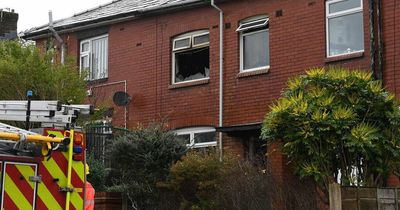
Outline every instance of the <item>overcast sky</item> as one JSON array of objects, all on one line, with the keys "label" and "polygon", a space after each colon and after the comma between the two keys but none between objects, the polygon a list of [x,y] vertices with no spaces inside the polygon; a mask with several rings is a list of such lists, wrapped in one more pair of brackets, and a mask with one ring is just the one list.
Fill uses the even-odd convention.
[{"label": "overcast sky", "polygon": [[40,26],[48,23],[48,11],[52,9],[53,15],[53,20],[56,20],[68,17],[70,17],[76,13],[87,10],[112,1],[113,0],[0,0],[0,8],[10,8],[15,10],[15,12],[19,14],[18,27],[18,32],[37,26]]}]

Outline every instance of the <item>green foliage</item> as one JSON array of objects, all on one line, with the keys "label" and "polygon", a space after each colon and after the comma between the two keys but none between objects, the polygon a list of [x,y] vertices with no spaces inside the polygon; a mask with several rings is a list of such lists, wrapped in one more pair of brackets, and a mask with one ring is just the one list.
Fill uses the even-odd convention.
[{"label": "green foliage", "polygon": [[169,169],[172,164],[181,158],[186,152],[186,146],[181,144],[174,133],[163,128],[163,124],[155,124],[148,127],[139,127],[128,134],[115,139],[111,146],[109,155],[112,165],[114,180],[114,185],[110,190],[124,192],[130,200],[133,206],[140,209],[156,209],[157,201],[159,197],[159,193],[156,184],[166,179],[169,173]]},{"label": "green foliage", "polygon": [[169,189],[171,194],[175,194],[179,201],[179,205],[175,205],[175,208],[163,208],[167,209],[192,210],[230,210],[234,209],[239,210],[267,210],[274,209],[271,204],[276,203],[285,203],[285,209],[308,210],[314,209],[316,195],[308,183],[305,185],[289,183],[285,186],[276,183],[269,171],[255,166],[254,165],[226,152],[222,163],[219,158],[219,153],[212,151],[208,153],[192,151],[171,167],[170,176],[166,182],[158,185],[158,188]]},{"label": "green foliage", "polygon": [[108,171],[106,171],[104,164],[99,160],[94,158],[92,155],[88,154],[87,157],[87,164],[88,164],[90,168],[90,172],[87,176],[88,181],[91,183],[95,190],[99,192],[107,190],[106,189],[106,179],[108,175]]},{"label": "green foliage", "polygon": [[55,55],[51,52],[41,52],[33,45],[29,45],[14,41],[0,41],[0,100],[25,100],[27,90],[33,90],[35,100],[59,100],[63,102],[77,103],[81,103],[86,95],[85,88],[85,80],[80,76],[75,63],[71,60],[67,61],[65,65],[56,64],[51,62]]},{"label": "green foliage", "polygon": [[384,90],[380,81],[373,80],[371,74],[360,71],[350,71],[342,69],[334,69],[326,70],[322,68],[308,70],[305,75],[294,77],[288,81],[288,85],[281,97],[270,107],[270,111],[266,116],[263,124],[262,137],[268,141],[279,140],[283,141],[282,151],[287,155],[295,170],[301,177],[311,177],[321,185],[323,189],[327,189],[328,183],[338,180],[340,170],[342,184],[373,186],[384,185],[386,176],[391,172],[399,170],[400,156],[400,138],[399,131],[400,114],[399,105],[392,94]]},{"label": "green foliage", "polygon": [[169,181],[167,185],[177,193],[181,199],[180,210],[184,210],[188,209],[193,210],[198,209],[207,210],[220,209],[216,196],[217,185],[221,183],[225,174],[231,169],[236,161],[231,156],[227,155],[222,163],[219,159],[219,156],[217,152],[211,152],[206,154],[193,151],[190,152],[179,161],[171,167],[170,176]]}]

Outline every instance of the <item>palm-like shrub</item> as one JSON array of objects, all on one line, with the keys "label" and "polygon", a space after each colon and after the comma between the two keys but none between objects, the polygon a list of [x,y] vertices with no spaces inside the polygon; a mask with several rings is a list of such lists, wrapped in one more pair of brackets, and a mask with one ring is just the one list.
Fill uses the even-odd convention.
[{"label": "palm-like shrub", "polygon": [[294,169],[302,177],[311,177],[326,191],[330,182],[338,181],[344,185],[380,186],[385,184],[385,179],[389,173],[399,170],[400,150],[400,114],[399,105],[394,96],[382,88],[381,81],[373,80],[370,73],[359,71],[350,71],[342,69],[329,69],[317,68],[307,71],[305,75],[295,77],[289,80],[286,88],[280,98],[270,106],[270,111],[266,116],[263,124],[262,137],[269,142],[276,140],[283,140],[282,149],[283,153],[286,154]]}]

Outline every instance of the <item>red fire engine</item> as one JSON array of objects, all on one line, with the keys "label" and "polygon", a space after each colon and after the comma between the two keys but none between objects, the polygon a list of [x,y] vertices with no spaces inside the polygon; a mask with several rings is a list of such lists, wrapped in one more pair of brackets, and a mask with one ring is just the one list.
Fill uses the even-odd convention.
[{"label": "red fire engine", "polygon": [[1,194],[0,203],[1,209],[8,210],[39,210],[84,209],[86,176],[85,151],[85,139],[83,133],[76,131],[74,125],[78,115],[89,114],[92,109],[89,105],[63,105],[56,101],[0,101],[0,121],[26,121],[28,126],[31,122],[40,123],[48,128],[42,129],[42,134],[37,133],[0,123],[0,186]]}]

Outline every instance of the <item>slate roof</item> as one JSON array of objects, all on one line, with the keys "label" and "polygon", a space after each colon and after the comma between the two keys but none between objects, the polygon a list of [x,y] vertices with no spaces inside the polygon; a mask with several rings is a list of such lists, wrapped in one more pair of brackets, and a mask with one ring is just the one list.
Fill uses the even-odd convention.
[{"label": "slate roof", "polygon": [[[112,19],[119,17],[130,16],[137,16],[151,12],[164,9],[177,7],[177,8],[189,5],[203,3],[203,4],[207,2],[207,0],[115,0],[111,2],[76,14],[71,17],[59,20],[54,21],[53,24],[54,29],[67,29],[96,22],[100,22]],[[48,24],[41,26],[32,28],[25,31],[20,34],[25,38],[47,33],[48,29]]]}]

